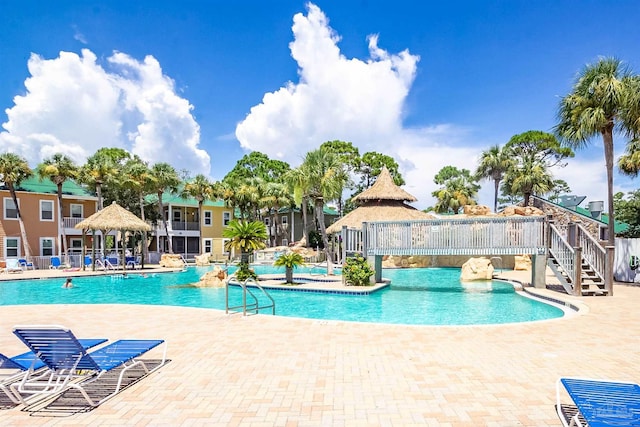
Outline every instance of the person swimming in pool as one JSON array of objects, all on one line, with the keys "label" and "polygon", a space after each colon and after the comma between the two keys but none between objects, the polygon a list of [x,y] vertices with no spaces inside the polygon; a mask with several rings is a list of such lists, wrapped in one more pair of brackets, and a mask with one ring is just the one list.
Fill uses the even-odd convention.
[{"label": "person swimming in pool", "polygon": [[72,288],[73,286],[72,282],[72,278],[68,276],[65,282],[62,287],[65,288]]}]

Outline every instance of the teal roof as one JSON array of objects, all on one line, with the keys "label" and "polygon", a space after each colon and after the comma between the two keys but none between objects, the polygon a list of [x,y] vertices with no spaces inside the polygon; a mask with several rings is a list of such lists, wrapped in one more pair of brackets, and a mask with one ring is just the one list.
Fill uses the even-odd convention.
[{"label": "teal roof", "polygon": [[[333,216],[337,216],[339,215],[337,211],[337,210],[332,207],[326,205],[323,207],[323,211],[325,215]],[[279,213],[287,213],[292,211],[297,213],[300,212],[300,208],[296,208],[298,207],[292,209],[288,207],[283,207],[278,210]]]},{"label": "teal roof", "polygon": [[[180,196],[164,192],[162,198],[163,204],[167,205],[171,205],[192,206],[197,207],[198,203],[196,199],[192,198],[186,199],[180,197]],[[225,204],[223,200],[205,200],[202,206],[217,207],[225,207]],[[150,195],[146,197],[147,202],[152,203],[157,203],[157,195]]]},{"label": "teal roof", "polygon": [[[36,177],[31,177],[31,178],[23,180],[16,189],[18,191],[45,194],[57,194],[57,186],[47,178],[43,179],[42,181]],[[95,195],[91,192],[82,187],[72,180],[68,180],[63,183],[62,189],[63,195],[72,195],[82,197],[95,197]],[[9,189],[3,184],[0,189],[7,190]]]},{"label": "teal roof", "polygon": [[[556,203],[546,199],[542,199],[547,202],[561,207],[585,217],[589,219],[600,223],[605,226],[608,226],[608,222],[609,218],[608,214],[604,213],[601,214],[600,219],[594,218],[591,216],[591,212],[589,210],[579,206],[576,206],[575,210],[570,208],[566,207],[560,203]],[[624,232],[628,230],[629,226],[628,224],[614,219],[614,231],[616,234]]]}]

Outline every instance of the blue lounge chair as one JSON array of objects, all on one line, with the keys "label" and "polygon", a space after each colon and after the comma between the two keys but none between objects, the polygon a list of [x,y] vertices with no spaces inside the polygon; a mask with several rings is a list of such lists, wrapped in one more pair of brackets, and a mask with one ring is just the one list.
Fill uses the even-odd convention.
[{"label": "blue lounge chair", "polygon": [[[583,426],[587,425],[591,427],[620,426],[640,426],[640,385],[633,383],[592,379],[570,378],[560,378],[556,385],[556,409],[561,421],[565,427],[572,426]],[[563,386],[579,410],[568,421],[563,413],[561,402],[561,390]]]},{"label": "blue lounge chair", "polygon": [[[133,368],[142,368],[146,375],[160,368],[166,361],[166,343],[162,340],[119,340],[90,353],[84,348],[70,330],[62,326],[53,325],[49,326],[16,326],[12,332],[35,353],[47,368],[43,373],[35,372],[24,376],[21,381],[11,384],[10,388],[22,403],[28,404],[31,400],[43,396],[58,395],[69,389],[77,389],[91,406],[97,406],[120,391],[126,374]],[[116,368],[121,368],[115,388],[110,394],[98,400],[91,399],[84,386],[99,379],[106,373]],[[151,370],[145,363],[137,358],[164,343],[164,349],[161,362]]]},{"label": "blue lounge chair", "polygon": [[[29,370],[34,371],[39,370],[46,365],[31,350],[22,354],[10,358],[0,353],[0,388],[13,403],[20,404],[20,399],[9,388],[9,384],[16,381]],[[86,349],[89,349],[108,341],[104,338],[96,339],[78,339],[80,345]]]},{"label": "blue lounge chair", "polygon": [[60,258],[57,256],[52,256],[50,259],[50,264],[49,268],[52,269],[58,269],[62,267],[62,264]]},{"label": "blue lounge chair", "polygon": [[21,258],[19,260],[18,258],[18,263],[22,269],[26,270],[30,268],[35,270],[35,267],[33,263],[26,260],[27,259]]}]

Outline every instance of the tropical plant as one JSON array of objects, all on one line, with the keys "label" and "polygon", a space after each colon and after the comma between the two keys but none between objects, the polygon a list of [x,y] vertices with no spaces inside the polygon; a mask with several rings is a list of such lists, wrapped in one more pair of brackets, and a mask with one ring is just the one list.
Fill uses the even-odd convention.
[{"label": "tropical plant", "polygon": [[[202,208],[205,201],[212,199],[216,196],[215,186],[202,174],[198,174],[193,179],[186,182],[181,193],[181,197],[185,199],[194,198],[198,203],[198,227],[199,235],[202,236]],[[200,241],[199,243],[199,251],[200,249]]]},{"label": "tropical plant", "polygon": [[475,204],[475,198],[480,187],[474,180],[469,170],[465,169],[461,169],[451,166],[444,166],[434,178],[434,182],[442,187],[431,193],[437,200],[436,204],[433,208],[439,213],[445,213],[449,212],[458,213],[461,208],[466,205]]},{"label": "tropical plant", "polygon": [[628,238],[636,238],[640,237],[640,190],[636,190],[625,194],[618,191],[614,196],[614,207],[617,219],[629,225],[627,230],[618,234],[618,236]]},{"label": "tropical plant", "polygon": [[498,212],[498,196],[500,185],[505,173],[513,166],[513,159],[508,155],[507,151],[498,145],[494,145],[487,150],[482,152],[479,164],[474,175],[479,179],[491,179],[494,183],[494,212]]},{"label": "tropical plant", "polygon": [[363,154],[359,165],[357,171],[361,176],[360,182],[357,187],[354,196],[367,189],[373,185],[382,170],[384,166],[386,166],[396,185],[400,186],[406,184],[402,176],[399,172],[399,167],[396,161],[390,156],[376,152],[368,152]]},{"label": "tropical plant", "polygon": [[[354,172],[356,172],[360,165],[361,161],[358,148],[354,146],[351,142],[348,142],[337,140],[328,141],[321,144],[320,148],[324,148],[336,154],[344,170],[346,177],[344,188],[355,189],[355,184],[351,178]],[[338,206],[338,213],[340,217],[344,214],[343,197],[343,190],[341,190],[337,200]]]},{"label": "tropical plant", "polygon": [[283,231],[280,222],[279,208],[284,207],[293,207],[293,198],[286,185],[279,182],[267,182],[262,184],[260,203],[261,207],[267,211],[267,213],[273,211],[275,214],[273,218],[275,231],[274,236],[274,243],[279,242]]},{"label": "tropical plant", "polygon": [[552,190],[554,186],[554,181],[552,176],[548,170],[542,162],[532,159],[528,159],[523,162],[518,164],[510,170],[505,178],[504,185],[508,190],[510,194],[522,194],[524,197],[524,205],[528,206],[531,195],[536,194],[543,194]]},{"label": "tropical plant", "polygon": [[282,254],[275,260],[273,265],[277,267],[285,267],[285,271],[286,283],[290,284],[293,283],[293,269],[299,266],[304,265],[304,258],[298,252],[289,251],[283,254]]},{"label": "tropical plant", "polygon": [[102,191],[103,185],[117,177],[119,173],[118,165],[112,153],[109,148],[100,148],[93,156],[89,157],[84,165],[80,168],[79,175],[79,181],[95,189],[98,200],[98,211],[104,207]]},{"label": "tropical plant", "polygon": [[309,204],[308,191],[310,183],[306,170],[301,166],[287,172],[284,177],[285,182],[293,194],[294,203],[298,206],[300,206],[303,222],[302,235],[302,239],[307,247],[310,247],[309,232],[308,210]]},{"label": "tropical plant", "polygon": [[9,191],[15,207],[19,224],[21,235],[23,248],[25,257],[29,259],[31,255],[30,246],[27,239],[27,235],[16,193],[16,188],[19,187],[22,181],[32,176],[33,172],[25,159],[14,153],[7,152],[0,155],[0,181],[2,181]]},{"label": "tropical plant", "polygon": [[62,188],[64,183],[68,180],[77,178],[79,174],[79,168],[70,157],[57,152],[51,157],[45,159],[37,167],[37,174],[41,180],[48,178],[56,185],[58,201],[59,213],[60,231],[62,236],[61,240],[61,247],[59,247],[59,253],[64,254],[66,263],[68,264],[68,258],[66,236],[63,213],[63,197]]},{"label": "tropical plant", "polygon": [[342,189],[346,180],[346,176],[337,155],[325,148],[320,149],[308,152],[301,167],[307,180],[307,195],[314,203],[314,210],[316,219],[323,241],[325,253],[328,265],[328,273],[332,275],[331,262],[331,256],[329,252],[329,243],[326,228],[324,214],[324,206],[326,201],[337,199]]},{"label": "tropical plant", "polygon": [[620,60],[613,58],[600,58],[597,62],[587,65],[577,78],[570,93],[561,99],[558,114],[558,123],[555,127],[555,132],[565,144],[573,148],[581,148],[588,145],[589,140],[596,136],[602,136],[607,177],[608,205],[608,242],[612,247],[615,243],[614,220],[613,173],[614,151],[613,133],[618,132],[624,134],[633,141],[637,139],[640,129],[640,96],[637,91],[640,86],[640,77],[632,73]]},{"label": "tropical plant", "polygon": [[256,250],[262,249],[266,246],[265,243],[268,237],[265,224],[260,221],[231,220],[228,225],[223,231],[223,237],[230,239],[225,244],[225,250],[229,252],[233,250],[239,250],[241,254],[241,261],[236,276],[241,281],[254,276],[250,273],[249,264],[249,256]]},{"label": "tropical plant", "polygon": [[348,257],[345,261],[342,271],[346,283],[350,285],[361,286],[367,286],[371,284],[370,281],[371,276],[375,274],[374,270],[370,267],[366,259],[360,255],[357,255],[352,257]]},{"label": "tropical plant", "polygon": [[[169,236],[167,221],[164,212],[163,195],[165,191],[169,191],[171,193],[177,193],[180,182],[180,179],[175,169],[168,163],[161,162],[153,165],[150,172],[152,178],[150,191],[155,191],[158,198],[158,214],[162,222],[166,236]],[[169,253],[173,253],[172,238],[167,238]]]}]

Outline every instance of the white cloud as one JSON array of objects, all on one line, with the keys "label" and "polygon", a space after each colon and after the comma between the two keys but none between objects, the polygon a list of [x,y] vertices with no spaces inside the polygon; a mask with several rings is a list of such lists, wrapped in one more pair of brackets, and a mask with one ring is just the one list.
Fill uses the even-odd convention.
[{"label": "white cloud", "polygon": [[101,147],[121,147],[152,163],[168,162],[178,169],[186,168],[195,173],[209,174],[211,160],[206,152],[198,148],[200,132],[199,127],[191,113],[192,107],[189,102],[176,94],[173,81],[163,74],[159,62],[149,55],[141,62],[123,53],[113,53],[105,67],[97,63],[97,57],[89,50],[83,48],[81,56],[71,52],[61,52],[58,58],[46,60],[34,53],[27,63],[31,76],[25,80],[26,94],[14,97],[14,106],[6,110],[8,120],[2,125],[5,130],[0,133],[0,146],[24,156],[32,166],[58,151],[67,154],[80,164]]},{"label": "white cloud", "polygon": [[353,142],[362,152],[375,151],[392,156],[397,160],[407,184],[405,188],[420,200],[414,206],[424,208],[435,203],[430,193],[436,188],[432,178],[443,166],[450,165],[473,170],[480,151],[464,143],[469,134],[466,130],[454,125],[446,124],[406,130],[402,125],[405,101],[415,77],[419,57],[406,50],[394,55],[378,46],[378,35],[368,36],[369,56],[368,60],[350,59],[341,54],[337,44],[341,38],[328,25],[328,19],[317,6],[309,3],[307,15],[295,14],[293,27],[294,41],[290,43],[291,53],[299,68],[299,83],[290,82],[278,90],[264,95],[262,103],[253,107],[247,117],[236,127],[236,135],[243,148],[262,152],[297,165],[306,152],[317,148],[322,142],[337,139]]}]

